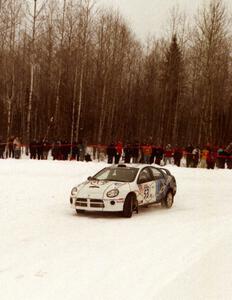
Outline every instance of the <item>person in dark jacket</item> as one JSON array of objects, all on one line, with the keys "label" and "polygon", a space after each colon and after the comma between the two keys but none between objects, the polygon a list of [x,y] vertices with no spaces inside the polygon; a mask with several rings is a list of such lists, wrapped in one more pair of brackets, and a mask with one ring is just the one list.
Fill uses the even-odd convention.
[{"label": "person in dark jacket", "polygon": [[132,145],[129,143],[127,143],[124,148],[125,162],[126,163],[130,163],[132,155]]},{"label": "person in dark jacket", "polygon": [[88,162],[92,161],[91,157],[89,153],[88,152],[85,156],[85,161]]},{"label": "person in dark jacket", "polygon": [[6,145],[5,141],[4,143],[1,137],[0,139],[0,158],[3,159],[4,158],[4,154],[6,146]]},{"label": "person in dark jacket", "polygon": [[43,159],[47,160],[49,151],[50,151],[51,147],[51,145],[48,140],[44,140],[43,143]]},{"label": "person in dark jacket", "polygon": [[217,155],[216,164],[217,168],[222,169],[226,168],[225,167],[226,159],[226,154],[224,148],[225,147],[219,146],[218,150],[217,151]]},{"label": "person in dark jacket", "polygon": [[31,141],[29,147],[30,155],[30,159],[36,159],[37,151],[37,144],[36,140],[32,140],[34,141]]},{"label": "person in dark jacket", "polygon": [[156,153],[156,148],[153,144],[152,146],[152,150],[150,158],[150,164],[153,164],[154,162],[155,157]]},{"label": "person in dark jacket", "polygon": [[115,145],[112,141],[108,146],[106,150],[106,151],[108,158],[108,164],[112,164],[113,162],[113,158],[114,158],[116,154],[116,150]]},{"label": "person in dark jacket", "polygon": [[214,169],[216,160],[216,158],[215,154],[213,150],[210,146],[207,146],[208,153],[206,159],[207,169]]},{"label": "person in dark jacket", "polygon": [[185,148],[186,156],[186,166],[188,167],[192,167],[193,160],[193,156],[192,151],[193,153],[194,148],[192,144],[190,144]]},{"label": "person in dark jacket", "polygon": [[228,169],[232,169],[232,142],[226,147],[225,152],[226,156],[227,156],[226,160],[227,166]]},{"label": "person in dark jacket", "polygon": [[61,151],[61,140],[60,142],[59,140],[55,142],[53,146],[52,152],[53,160],[61,160],[62,156]]},{"label": "person in dark jacket", "polygon": [[163,147],[159,145],[160,146],[156,147],[155,156],[155,164],[160,165],[163,158],[164,152],[164,151]]},{"label": "person in dark jacket", "polygon": [[79,161],[79,156],[80,154],[77,142],[74,142],[72,146],[72,158],[70,159],[75,160]]},{"label": "person in dark jacket", "polygon": [[132,151],[132,162],[134,163],[138,163],[139,159],[140,145],[138,141],[134,141],[136,142],[132,145],[131,153]]},{"label": "person in dark jacket", "polygon": [[61,149],[62,153],[62,159],[64,160],[68,160],[68,156],[70,153],[70,145],[66,139],[63,143],[62,141]]},{"label": "person in dark jacket", "polygon": [[43,158],[43,141],[40,139],[37,143],[36,147],[37,145],[37,156],[38,160],[42,160]]},{"label": "person in dark jacket", "polygon": [[7,157],[12,158],[14,158],[14,149],[13,142],[15,138],[13,137],[15,136],[11,136],[8,141],[8,150]]},{"label": "person in dark jacket", "polygon": [[179,167],[180,167],[180,163],[183,153],[182,154],[182,149],[180,147],[176,146],[174,150],[173,156],[174,160],[174,164]]}]

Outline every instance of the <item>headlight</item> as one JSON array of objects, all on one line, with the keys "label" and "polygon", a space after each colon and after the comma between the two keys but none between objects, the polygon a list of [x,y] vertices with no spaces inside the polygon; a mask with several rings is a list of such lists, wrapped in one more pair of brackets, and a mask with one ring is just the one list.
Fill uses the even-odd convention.
[{"label": "headlight", "polygon": [[71,192],[71,195],[75,195],[77,192],[78,191],[76,187],[74,187]]},{"label": "headlight", "polygon": [[114,190],[109,190],[111,191],[107,192],[106,196],[107,194],[107,197],[112,198],[116,197],[119,193],[119,190],[117,189],[112,189]]}]

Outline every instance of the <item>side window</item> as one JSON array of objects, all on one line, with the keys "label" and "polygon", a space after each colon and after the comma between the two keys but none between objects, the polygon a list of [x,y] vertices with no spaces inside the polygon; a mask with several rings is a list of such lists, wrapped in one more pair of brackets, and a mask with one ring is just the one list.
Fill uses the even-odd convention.
[{"label": "side window", "polygon": [[146,168],[142,170],[139,175],[138,180],[138,184],[140,184],[152,181],[153,179],[150,171],[149,168]]},{"label": "side window", "polygon": [[151,168],[152,173],[155,180],[164,178],[163,174],[162,173],[162,172],[155,168]]}]

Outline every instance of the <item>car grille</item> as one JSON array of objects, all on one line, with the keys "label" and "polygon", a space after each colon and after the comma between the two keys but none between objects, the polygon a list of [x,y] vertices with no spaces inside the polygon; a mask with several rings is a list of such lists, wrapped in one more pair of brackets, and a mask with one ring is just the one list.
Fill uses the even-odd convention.
[{"label": "car grille", "polygon": [[83,207],[100,208],[104,208],[104,201],[101,199],[91,199],[81,198],[77,198],[75,204],[77,206]]},{"label": "car grille", "polygon": [[81,198],[77,198],[75,204],[76,206],[87,207],[87,199]]}]

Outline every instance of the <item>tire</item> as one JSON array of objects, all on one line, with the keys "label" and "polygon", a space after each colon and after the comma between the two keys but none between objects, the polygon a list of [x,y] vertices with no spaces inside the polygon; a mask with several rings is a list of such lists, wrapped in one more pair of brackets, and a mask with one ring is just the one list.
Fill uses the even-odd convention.
[{"label": "tire", "polygon": [[161,203],[162,207],[169,208],[171,208],[173,204],[174,200],[174,196],[172,192],[173,191],[168,191],[167,195],[166,196],[162,201]]},{"label": "tire", "polygon": [[127,218],[131,218],[132,216],[134,203],[134,199],[133,195],[128,195],[126,198],[126,199],[124,203],[123,211],[122,213],[123,217]]},{"label": "tire", "polygon": [[84,210],[76,209],[76,213],[79,214],[84,213],[86,211]]}]

